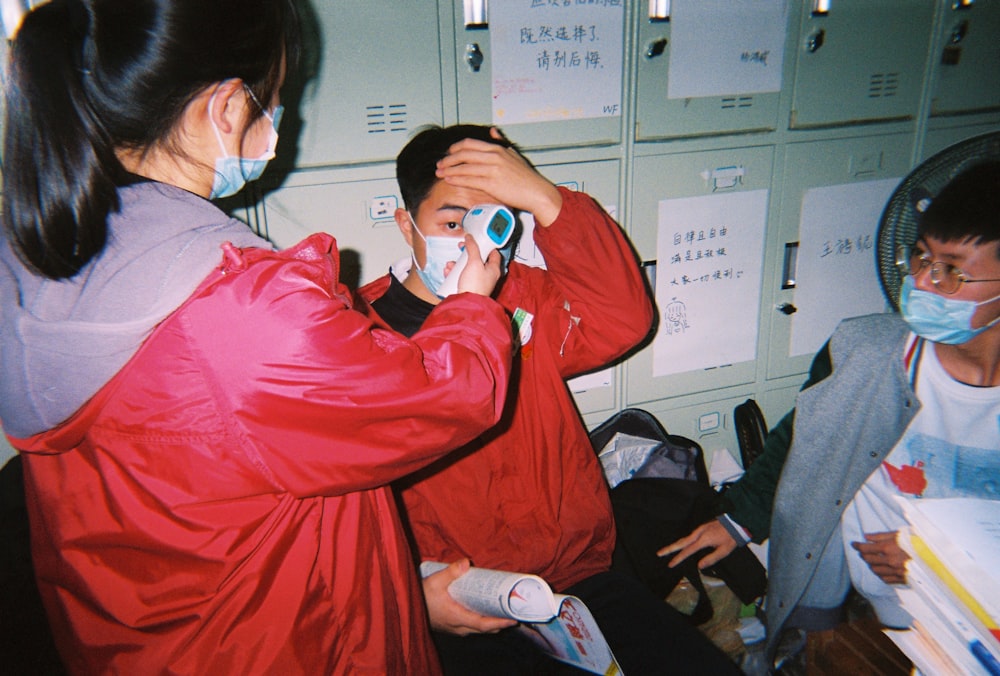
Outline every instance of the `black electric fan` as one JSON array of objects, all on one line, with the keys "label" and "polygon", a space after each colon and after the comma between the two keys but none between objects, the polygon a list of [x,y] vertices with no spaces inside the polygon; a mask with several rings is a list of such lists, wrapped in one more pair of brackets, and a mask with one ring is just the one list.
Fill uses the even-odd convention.
[{"label": "black electric fan", "polygon": [[950,146],[927,159],[910,172],[901,182],[890,197],[880,219],[877,237],[876,254],[881,285],[884,293],[894,308],[898,310],[899,298],[902,277],[896,265],[897,250],[901,246],[911,246],[916,240],[918,219],[936,195],[949,181],[966,168],[985,160],[1000,160],[1000,130],[969,138]]}]

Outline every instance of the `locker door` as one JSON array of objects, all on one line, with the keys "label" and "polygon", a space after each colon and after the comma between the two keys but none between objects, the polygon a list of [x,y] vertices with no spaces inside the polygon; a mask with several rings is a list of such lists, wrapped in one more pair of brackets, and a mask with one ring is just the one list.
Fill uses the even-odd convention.
[{"label": "locker door", "polygon": [[[649,11],[636,12],[637,39],[633,47],[636,72],[636,139],[643,140],[745,131],[771,131],[777,127],[781,84],[784,80],[784,54],[788,40],[788,26],[794,24],[790,3],[782,1],[763,4],[752,2],[714,2],[719,7],[709,7],[701,0],[674,1],[669,22],[650,18]],[[701,18],[712,10],[721,18],[714,27],[706,25]],[[686,86],[680,79],[689,74],[693,85],[702,84],[701,90]],[[672,89],[670,81],[671,72],[679,79]],[[748,21],[756,30],[746,30]]]},{"label": "locker door", "polygon": [[660,322],[653,342],[627,361],[627,401],[633,404],[753,382],[755,377],[759,310],[765,235],[774,151],[771,145],[641,157],[635,159],[630,214],[631,236],[643,260],[650,262]]},{"label": "locker door", "polygon": [[359,3],[332,1],[310,3],[314,9],[303,17],[309,49],[307,61],[314,62],[316,73],[306,82],[284,87],[289,92],[301,91],[301,102],[286,101],[287,111],[282,131],[283,138],[297,137],[297,151],[279,151],[278,157],[284,166],[293,161],[296,167],[313,167],[393,159],[415,126],[443,122],[440,31],[437,1],[399,3],[393,0],[369,0]]},{"label": "locker door", "polygon": [[771,272],[764,297],[769,299],[770,332],[767,375],[771,378],[806,373],[814,356],[842,318],[884,311],[887,305],[878,279],[875,245],[878,221],[890,194],[909,170],[913,139],[909,133],[790,144],[786,149],[781,181],[783,187],[777,238],[768,244],[779,249],[778,263]]},{"label": "locker door", "polygon": [[291,246],[314,232],[324,231],[336,237],[341,257],[341,281],[353,288],[370,281],[388,272],[390,264],[408,255],[409,250],[393,219],[393,211],[402,203],[391,164],[359,170],[335,169],[294,173],[279,190],[264,194],[257,215],[257,230],[281,248]]},{"label": "locker door", "polygon": [[931,127],[926,132],[922,146],[921,161],[925,160],[948,147],[963,140],[980,135],[1000,131],[1000,117],[991,122],[972,125],[968,124]]},{"label": "locker door", "polygon": [[800,26],[790,128],[800,128],[895,119],[910,119],[917,115],[934,14],[933,0],[835,0],[824,15],[804,10]]},{"label": "locker door", "polygon": [[492,0],[486,12],[486,0],[454,1],[459,120],[468,124],[498,124],[523,148],[617,144],[621,138],[624,62],[625,2],[583,3],[541,3],[536,0]]},{"label": "locker door", "polygon": [[1000,1],[967,3],[947,2],[941,28],[941,37],[939,44],[943,45],[934,66],[933,84],[934,90],[931,106],[931,115],[943,115],[1000,109],[1000,17]]}]

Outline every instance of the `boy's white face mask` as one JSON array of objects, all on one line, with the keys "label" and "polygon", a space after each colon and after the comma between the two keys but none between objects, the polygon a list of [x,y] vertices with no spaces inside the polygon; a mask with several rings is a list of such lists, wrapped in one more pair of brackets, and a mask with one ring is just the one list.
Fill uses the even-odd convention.
[{"label": "boy's white face mask", "polygon": [[461,252],[461,244],[465,242],[463,237],[424,236],[420,231],[411,213],[410,216],[411,223],[415,232],[425,242],[425,264],[422,269],[417,263],[415,254],[411,253],[417,274],[429,290],[436,295],[445,279],[445,267],[448,262],[456,262]]}]

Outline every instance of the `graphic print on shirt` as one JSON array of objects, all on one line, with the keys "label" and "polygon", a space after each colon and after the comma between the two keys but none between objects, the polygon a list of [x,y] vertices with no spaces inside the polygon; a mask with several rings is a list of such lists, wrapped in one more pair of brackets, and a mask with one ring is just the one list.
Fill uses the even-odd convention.
[{"label": "graphic print on shirt", "polygon": [[901,493],[928,498],[960,497],[1000,499],[1000,452],[994,449],[948,443],[939,438],[920,433],[906,435],[903,441],[883,463],[890,480]]},{"label": "graphic print on shirt", "polygon": [[920,497],[927,486],[927,481],[923,469],[923,461],[918,461],[913,465],[904,465],[900,467],[895,467],[886,460],[883,465],[891,481],[901,493],[917,496]]}]

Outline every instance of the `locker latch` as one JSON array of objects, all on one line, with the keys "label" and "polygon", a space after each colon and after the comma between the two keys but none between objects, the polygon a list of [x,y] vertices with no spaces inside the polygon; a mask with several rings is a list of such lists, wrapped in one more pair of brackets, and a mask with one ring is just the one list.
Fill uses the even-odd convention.
[{"label": "locker latch", "polygon": [[650,59],[660,56],[664,52],[668,42],[666,37],[662,37],[652,41],[648,44],[645,54],[645,58]]},{"label": "locker latch", "polygon": [[820,49],[823,45],[825,40],[825,30],[821,29],[815,31],[807,37],[805,45],[806,50],[810,53],[814,53]]},{"label": "locker latch", "polygon": [[478,44],[479,43],[471,43],[466,46],[466,61],[473,72],[479,72],[479,71],[484,60],[484,56]]}]

